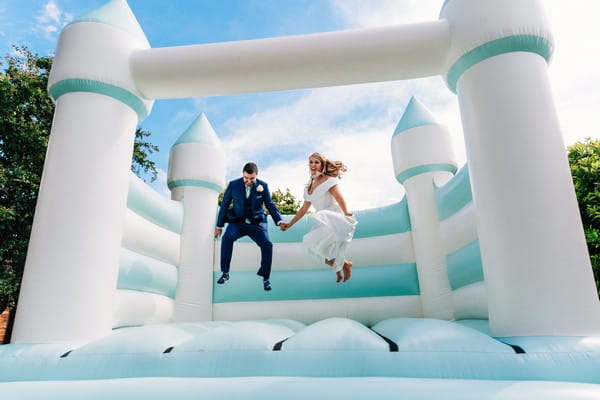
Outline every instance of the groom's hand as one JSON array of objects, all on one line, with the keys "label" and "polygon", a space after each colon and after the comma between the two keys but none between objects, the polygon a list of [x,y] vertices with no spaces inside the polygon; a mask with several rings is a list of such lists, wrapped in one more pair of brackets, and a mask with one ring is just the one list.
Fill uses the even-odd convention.
[{"label": "groom's hand", "polygon": [[215,238],[219,238],[222,232],[222,228],[217,228],[219,227],[215,228],[214,238],[215,236]]}]

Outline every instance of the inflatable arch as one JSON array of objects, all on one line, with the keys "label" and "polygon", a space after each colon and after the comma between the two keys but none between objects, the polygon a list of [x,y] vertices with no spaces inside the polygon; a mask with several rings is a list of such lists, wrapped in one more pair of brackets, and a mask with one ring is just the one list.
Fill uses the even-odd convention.
[{"label": "inflatable arch", "polygon": [[[62,29],[48,90],[57,102],[11,344],[0,347],[0,392],[12,399],[40,395],[79,399],[83,393],[115,398],[301,398],[310,397],[379,398],[598,398],[600,394],[600,307],[546,70],[554,44],[539,0],[445,0],[437,22],[235,42],[152,49],[125,0],[112,0]],[[233,258],[234,279],[223,286],[214,285],[218,255],[212,235],[219,192],[224,188],[226,155],[206,116],[201,114],[171,147],[168,180],[172,200],[160,196],[128,171],[136,125],[150,113],[154,99],[219,95],[416,78],[441,74],[459,100],[469,165],[457,170],[447,130],[418,99],[411,98],[391,138],[394,173],[407,194],[398,204],[357,212],[358,226],[350,251],[356,267],[351,282],[336,286],[327,270],[304,253],[299,244],[310,223],[306,219],[285,234],[273,229],[275,291],[264,293],[253,274],[260,254],[252,242],[239,243]]]}]

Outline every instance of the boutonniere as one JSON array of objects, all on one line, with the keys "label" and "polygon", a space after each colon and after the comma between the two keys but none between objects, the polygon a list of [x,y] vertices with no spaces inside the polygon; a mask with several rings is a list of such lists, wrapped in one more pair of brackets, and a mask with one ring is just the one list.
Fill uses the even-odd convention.
[{"label": "boutonniere", "polygon": [[262,185],[260,184],[256,187],[256,191],[259,192],[263,192],[264,189]]}]

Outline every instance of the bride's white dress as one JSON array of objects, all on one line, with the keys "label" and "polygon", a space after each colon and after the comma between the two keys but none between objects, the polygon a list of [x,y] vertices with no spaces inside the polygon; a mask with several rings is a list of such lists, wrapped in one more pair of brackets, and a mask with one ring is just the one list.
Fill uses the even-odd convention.
[{"label": "bride's white dress", "polygon": [[314,222],[312,229],[303,237],[303,245],[313,254],[322,259],[330,260],[335,259],[332,267],[336,273],[342,269],[348,243],[352,240],[357,222],[354,217],[346,217],[335,199],[328,190],[339,183],[339,179],[330,177],[325,181],[314,189],[313,193],[308,194],[308,187],[305,188],[304,195],[304,200],[311,202],[316,211],[315,214],[311,215]]}]

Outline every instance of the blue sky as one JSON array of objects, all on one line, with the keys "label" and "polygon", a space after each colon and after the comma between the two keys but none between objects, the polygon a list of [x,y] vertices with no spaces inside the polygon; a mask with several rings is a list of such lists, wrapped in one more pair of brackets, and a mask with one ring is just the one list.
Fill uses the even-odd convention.
[{"label": "blue sky", "polygon": [[[440,76],[403,82],[391,82],[257,94],[157,101],[150,116],[140,126],[152,133],[152,139],[162,151],[152,157],[162,172],[153,187],[166,194],[165,177],[170,146],[201,111],[205,113],[222,141],[229,158],[228,179],[238,176],[245,160],[257,161],[261,170],[260,176],[269,182],[272,188],[290,188],[299,198],[307,177],[305,156],[319,150],[332,158],[343,160],[349,167],[342,186],[351,209],[362,209],[384,205],[401,199],[404,190],[394,179],[390,150],[390,137],[410,97],[415,94],[453,134],[455,154],[461,166],[466,160],[456,97],[448,91]],[[152,47],[161,47],[240,40],[437,20],[442,0],[184,0],[128,0]],[[596,18],[600,11],[600,2],[596,0],[543,0],[554,33],[556,48],[549,70],[565,144],[571,144],[588,136],[599,138],[596,117],[600,104],[600,56],[596,50],[600,31]],[[8,54],[13,44],[24,45],[41,55],[53,54],[60,30],[69,21],[103,4],[105,0],[0,0],[0,54]]]}]

